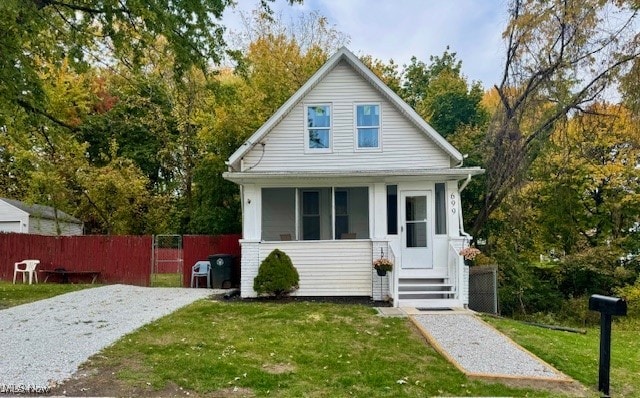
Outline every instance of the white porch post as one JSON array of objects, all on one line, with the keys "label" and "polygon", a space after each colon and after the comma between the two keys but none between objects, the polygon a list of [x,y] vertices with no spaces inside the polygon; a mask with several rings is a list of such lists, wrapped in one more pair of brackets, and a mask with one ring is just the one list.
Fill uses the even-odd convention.
[{"label": "white porch post", "polygon": [[386,204],[386,185],[383,183],[375,183],[373,186],[373,193],[370,208],[370,224],[373,226],[371,239],[383,239],[386,235],[386,217],[387,213]]},{"label": "white porch post", "polygon": [[260,242],[256,241],[243,239],[244,240],[240,240],[241,250],[241,261],[242,267],[240,287],[241,287],[241,297],[245,298],[248,297],[256,297],[257,295],[253,288],[253,282],[258,273],[260,253]]},{"label": "white porch post", "polygon": [[246,240],[252,240],[259,241],[261,238],[261,189],[253,184],[248,184],[243,186],[243,201],[242,205],[243,211],[243,238]]}]

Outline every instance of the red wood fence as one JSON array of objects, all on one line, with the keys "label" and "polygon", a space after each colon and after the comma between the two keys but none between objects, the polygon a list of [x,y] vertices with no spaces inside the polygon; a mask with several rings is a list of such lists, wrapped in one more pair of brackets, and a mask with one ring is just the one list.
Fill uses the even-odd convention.
[{"label": "red wood fence", "polygon": [[242,235],[225,235],[215,236],[193,235],[187,235],[183,236],[183,248],[184,252],[183,273],[183,286],[187,287],[190,286],[190,282],[192,267],[197,261],[203,260],[207,260],[209,255],[220,254],[228,254],[235,257],[234,266],[239,274],[240,249],[239,240]]},{"label": "red wood fence", "polygon": [[181,272],[182,263],[181,259],[183,255],[183,250],[175,248],[157,248],[155,254],[156,252],[156,265],[157,269],[153,271],[161,274],[172,273],[177,273]]},{"label": "red wood fence", "polygon": [[[69,271],[100,271],[99,281],[106,284],[119,283],[149,286],[152,266],[152,236],[47,236],[24,234],[8,234],[0,233],[0,280],[13,280],[14,263],[26,259],[39,259],[40,263],[38,270],[52,270],[58,268],[64,268]],[[184,235],[183,240],[183,286],[190,286],[191,268],[197,260],[207,260],[208,256],[214,254],[230,254],[236,258],[235,267],[239,268],[240,248],[239,243],[240,235],[203,236],[198,235]]]},{"label": "red wood fence", "polygon": [[64,268],[70,271],[100,271],[99,281],[103,283],[120,283],[146,286],[150,285],[152,245],[152,236],[65,236],[61,237],[24,234],[0,234],[0,252],[2,256],[0,260],[0,279],[7,280],[13,280],[14,263],[26,259],[37,259],[41,261],[37,269],[52,270],[58,268]]}]

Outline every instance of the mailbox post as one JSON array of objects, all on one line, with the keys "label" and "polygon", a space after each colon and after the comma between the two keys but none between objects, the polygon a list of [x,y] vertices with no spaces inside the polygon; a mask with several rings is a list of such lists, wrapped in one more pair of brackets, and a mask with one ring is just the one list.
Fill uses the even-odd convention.
[{"label": "mailbox post", "polygon": [[592,295],[589,300],[589,309],[601,313],[600,355],[599,364],[599,381],[598,385],[599,391],[603,392],[607,397],[609,396],[610,376],[611,340],[611,331],[612,315],[619,315],[625,316],[627,313],[627,305],[626,301],[620,298],[598,295]]}]

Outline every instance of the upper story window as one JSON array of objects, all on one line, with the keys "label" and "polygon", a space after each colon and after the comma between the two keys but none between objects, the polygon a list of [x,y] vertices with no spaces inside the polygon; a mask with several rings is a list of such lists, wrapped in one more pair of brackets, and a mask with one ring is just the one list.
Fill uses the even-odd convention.
[{"label": "upper story window", "polygon": [[307,127],[306,148],[310,150],[331,150],[331,109],[330,105],[309,105],[306,107]]},{"label": "upper story window", "polygon": [[380,149],[380,105],[376,104],[360,104],[356,106],[356,131],[357,149]]}]

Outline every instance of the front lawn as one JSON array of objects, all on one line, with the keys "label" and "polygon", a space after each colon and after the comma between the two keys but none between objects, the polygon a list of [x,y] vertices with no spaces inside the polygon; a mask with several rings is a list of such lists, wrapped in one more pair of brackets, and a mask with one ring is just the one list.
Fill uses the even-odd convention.
[{"label": "front lawn", "polygon": [[[547,362],[588,387],[597,390],[598,382],[599,336],[599,328],[589,328],[586,335],[550,330],[523,324],[516,321],[505,319],[486,318],[485,320],[492,324],[515,341]],[[612,334],[611,372],[610,392],[612,396],[627,397],[635,397],[640,396],[640,379],[636,376],[640,375],[640,341],[639,337],[640,324],[639,320],[618,318],[618,321],[613,323]]]},{"label": "front lawn", "polygon": [[101,285],[81,284],[40,283],[31,285],[20,283],[13,284],[9,281],[0,281],[0,310],[18,305],[40,300],[66,293],[83,289],[100,286]]},{"label": "front lawn", "polygon": [[79,373],[84,376],[66,383],[55,392],[76,395],[130,395],[163,396],[169,395],[216,396],[332,397],[339,396],[378,397],[472,396],[559,396],[558,391],[552,392],[510,388],[503,385],[469,380],[432,349],[406,318],[382,318],[375,315],[375,310],[366,306],[323,303],[295,302],[284,303],[218,302],[202,300],[144,327],[92,358]]}]

